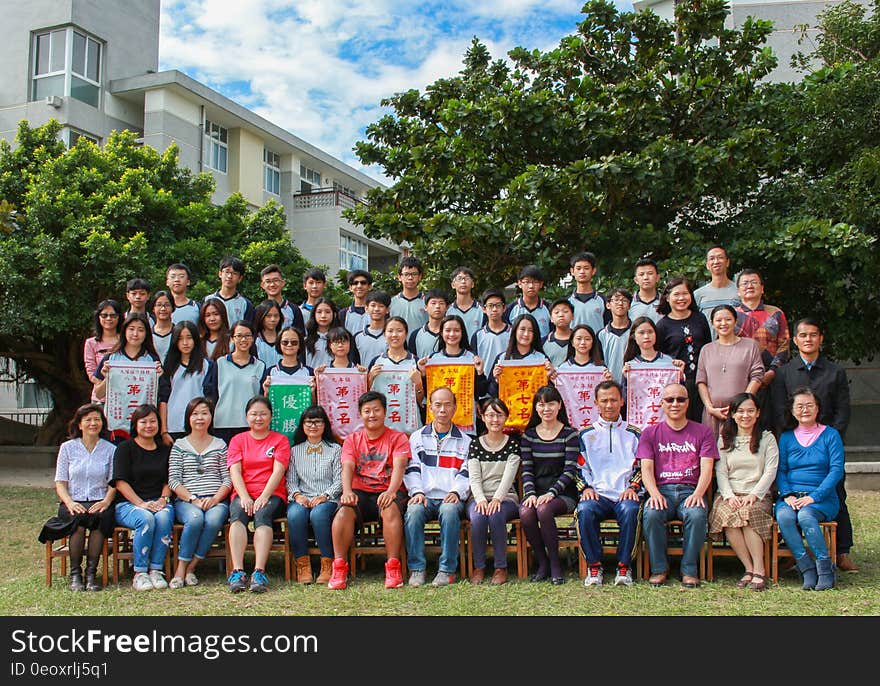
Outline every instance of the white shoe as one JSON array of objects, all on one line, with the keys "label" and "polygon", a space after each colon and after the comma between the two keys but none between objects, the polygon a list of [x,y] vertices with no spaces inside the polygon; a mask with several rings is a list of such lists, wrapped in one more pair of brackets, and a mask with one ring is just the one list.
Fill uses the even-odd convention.
[{"label": "white shoe", "polygon": [[416,587],[423,586],[426,582],[426,574],[425,570],[420,570],[416,571],[412,571],[409,578],[408,585],[411,587]]},{"label": "white shoe", "polygon": [[624,586],[633,586],[633,581],[631,568],[620,565],[618,565],[614,583],[615,586],[623,585]]},{"label": "white shoe", "polygon": [[183,588],[185,584],[184,579],[176,576],[174,576],[168,583],[168,587],[171,589],[178,589]]},{"label": "white shoe", "polygon": [[164,589],[168,587],[168,583],[165,579],[164,574],[161,570],[151,570],[149,573],[149,578],[152,584],[155,589]]},{"label": "white shoe", "polygon": [[185,586],[196,586],[199,582],[197,576],[192,572],[190,572],[185,575]]},{"label": "white shoe", "polygon": [[601,565],[588,565],[587,574],[584,583],[584,587],[597,586],[601,586],[603,583],[603,570]]},{"label": "white shoe", "polygon": [[136,591],[153,590],[154,586],[148,574],[144,572],[138,572],[134,574],[133,585],[133,589]]}]

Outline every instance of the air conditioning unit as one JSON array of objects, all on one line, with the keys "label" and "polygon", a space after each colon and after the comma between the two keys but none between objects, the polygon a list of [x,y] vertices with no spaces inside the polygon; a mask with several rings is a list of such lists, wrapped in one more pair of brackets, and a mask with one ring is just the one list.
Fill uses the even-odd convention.
[{"label": "air conditioning unit", "polygon": [[63,103],[63,99],[59,96],[55,95],[47,96],[45,101],[48,106],[55,108],[60,108]]}]

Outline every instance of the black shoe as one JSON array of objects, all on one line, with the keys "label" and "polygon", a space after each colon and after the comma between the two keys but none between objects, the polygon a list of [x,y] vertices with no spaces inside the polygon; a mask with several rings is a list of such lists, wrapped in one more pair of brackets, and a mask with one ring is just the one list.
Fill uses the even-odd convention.
[{"label": "black shoe", "polygon": [[85,590],[89,592],[97,592],[103,590],[103,587],[101,583],[97,578],[97,564],[95,567],[87,566],[85,572]]},{"label": "black shoe", "polygon": [[547,580],[549,578],[549,574],[546,572],[538,571],[531,576],[530,579],[531,582],[539,582]]},{"label": "black shoe", "polygon": [[563,577],[552,577],[550,582],[554,585],[563,585],[565,581]]},{"label": "black shoe", "polygon": [[78,567],[71,570],[70,577],[70,583],[69,587],[71,591],[78,592],[85,590],[81,568]]}]

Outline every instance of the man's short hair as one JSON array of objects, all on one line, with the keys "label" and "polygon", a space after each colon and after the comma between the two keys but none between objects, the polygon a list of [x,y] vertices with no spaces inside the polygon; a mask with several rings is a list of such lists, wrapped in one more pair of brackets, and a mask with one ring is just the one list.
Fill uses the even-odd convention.
[{"label": "man's short hair", "polygon": [[145,279],[137,277],[129,279],[126,284],[126,292],[137,290],[145,290],[150,293],[151,287],[149,282]]},{"label": "man's short hair", "polygon": [[566,298],[558,298],[552,302],[549,308],[549,312],[552,314],[553,310],[558,306],[562,306],[567,307],[574,315],[574,307],[572,303]]},{"label": "man's short hair", "polygon": [[226,255],[221,260],[219,267],[221,271],[225,268],[230,267],[236,272],[243,276],[245,273],[245,263],[240,259],[231,255]]},{"label": "man's short hair", "polygon": [[644,258],[639,260],[635,263],[634,270],[635,271],[642,267],[648,266],[653,267],[655,271],[659,274],[659,270],[657,262],[654,259]]},{"label": "man's short hair", "polygon": [[520,271],[516,280],[520,280],[524,278],[530,278],[543,283],[545,280],[544,272],[536,265],[525,265]]},{"label": "man's short hair", "polygon": [[306,270],[303,274],[302,279],[303,283],[310,278],[316,281],[322,282],[326,283],[327,280],[325,272],[321,269],[317,267]]},{"label": "man's short hair", "polygon": [[387,400],[385,395],[380,392],[371,390],[364,393],[358,398],[358,409],[360,413],[363,406],[368,403],[377,400],[381,403],[383,410],[387,410]]},{"label": "man's short hair", "polygon": [[432,288],[427,290],[424,295],[424,301],[426,306],[430,300],[435,299],[442,299],[448,306],[450,302],[449,294],[445,290],[436,288]]},{"label": "man's short hair", "polygon": [[267,275],[273,273],[278,273],[284,278],[281,268],[276,264],[270,264],[261,270],[260,275],[261,279]]},{"label": "man's short hair", "polygon": [[368,304],[372,302],[378,302],[386,307],[390,307],[391,303],[391,297],[387,292],[380,290],[370,290],[365,298],[365,304]]},{"label": "man's short hair", "polygon": [[368,271],[360,269],[355,269],[348,272],[346,280],[348,285],[351,286],[354,280],[359,277],[365,278],[368,284],[372,284],[373,280],[371,275]]},{"label": "man's short hair", "polygon": [[763,278],[758,270],[751,268],[744,268],[737,274],[736,279],[736,284],[738,288],[742,277],[752,275],[757,276],[762,285],[764,283]]},{"label": "man's short hair", "polygon": [[724,246],[716,244],[711,246],[707,249],[706,254],[707,254],[713,250],[721,250],[724,254],[727,259],[729,259],[729,254]]},{"label": "man's short hair", "polygon": [[398,275],[406,268],[417,270],[420,275],[423,274],[423,266],[421,260],[414,256],[410,255],[401,259],[398,266]]},{"label": "man's short hair", "polygon": [[501,300],[502,304],[506,304],[506,300],[504,294],[502,290],[497,288],[489,288],[484,291],[481,295],[480,302],[484,307],[490,298],[498,298]]},{"label": "man's short hair", "polygon": [[633,297],[631,293],[627,289],[623,288],[615,288],[605,294],[606,301],[610,302],[611,299],[615,296],[621,296],[625,298],[629,303],[632,303]]},{"label": "man's short hair", "polygon": [[452,273],[451,278],[453,281],[459,274],[464,274],[474,280],[476,280],[476,276],[472,269],[468,267],[464,266],[459,266],[454,269]]},{"label": "man's short hair", "polygon": [[166,276],[169,271],[174,270],[178,270],[185,271],[188,279],[192,279],[192,273],[189,267],[185,264],[181,262],[170,264],[166,270]]},{"label": "man's short hair", "polygon": [[824,328],[818,319],[812,316],[808,316],[799,319],[795,322],[793,330],[796,335],[798,328],[802,325],[815,327],[818,330],[819,334],[824,336]]},{"label": "man's short hair", "polygon": [[570,259],[570,267],[574,267],[577,262],[586,261],[594,268],[596,267],[596,256],[591,252],[585,251],[573,255]]},{"label": "man's short hair", "polygon": [[447,386],[441,386],[432,390],[428,399],[430,403],[433,399],[433,396],[438,392],[444,390],[448,391],[452,397],[454,404],[458,404],[457,403],[454,392]]},{"label": "man's short hair", "polygon": [[622,399],[623,397],[623,390],[621,384],[613,380],[604,380],[596,385],[594,389],[594,400],[598,400],[598,395],[600,391],[616,388]]}]

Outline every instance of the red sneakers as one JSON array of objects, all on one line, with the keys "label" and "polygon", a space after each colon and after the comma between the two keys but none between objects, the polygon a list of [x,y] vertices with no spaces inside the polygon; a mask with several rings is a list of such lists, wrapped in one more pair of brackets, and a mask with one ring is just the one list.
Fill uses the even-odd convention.
[{"label": "red sneakers", "polygon": [[342,558],[334,558],[332,565],[332,570],[331,577],[328,583],[328,587],[331,589],[340,590],[345,589],[347,585],[347,578],[349,570],[349,564]]},{"label": "red sneakers", "polygon": [[386,574],[385,581],[385,588],[399,588],[404,585],[400,560],[396,558],[390,558],[385,564],[385,570]]}]

